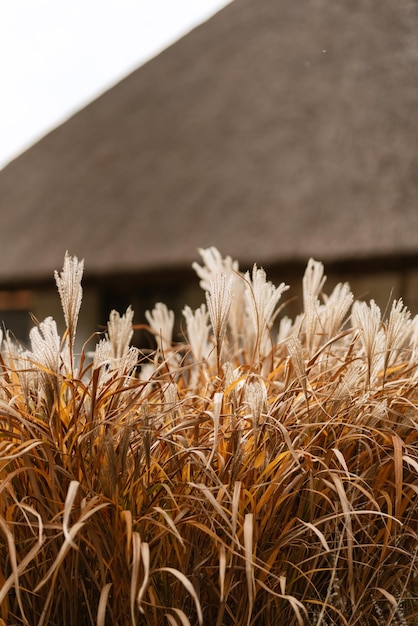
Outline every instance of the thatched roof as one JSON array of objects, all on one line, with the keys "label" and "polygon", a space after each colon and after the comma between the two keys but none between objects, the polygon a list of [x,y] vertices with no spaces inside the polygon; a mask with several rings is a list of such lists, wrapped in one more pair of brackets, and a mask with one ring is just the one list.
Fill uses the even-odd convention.
[{"label": "thatched roof", "polygon": [[61,266],[65,250],[84,258],[90,275],[188,266],[197,256],[196,247],[213,245],[246,263],[285,263],[315,257],[329,262],[347,259],[400,257],[418,254],[418,6],[416,0],[353,0],[345,3],[332,0],[237,0],[82,110],[0,172],[0,280],[42,278]]}]

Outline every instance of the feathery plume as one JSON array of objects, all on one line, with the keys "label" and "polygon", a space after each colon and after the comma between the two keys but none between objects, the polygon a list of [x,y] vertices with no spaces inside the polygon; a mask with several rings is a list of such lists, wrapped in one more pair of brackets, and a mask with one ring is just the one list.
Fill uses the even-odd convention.
[{"label": "feathery plume", "polygon": [[129,305],[124,315],[121,316],[117,311],[112,310],[110,314],[107,329],[107,340],[108,338],[112,358],[119,359],[127,353],[133,334],[132,321],[133,323],[134,312]]},{"label": "feathery plume", "polygon": [[322,263],[310,258],[309,260],[304,274],[302,283],[303,287],[303,292],[304,302],[306,297],[318,297],[326,280],[326,276],[324,274],[324,267]]},{"label": "feathery plume", "polygon": [[227,278],[226,274],[222,272],[215,277],[215,279],[210,281],[209,289],[206,293],[207,306],[210,318],[215,339],[216,349],[217,347],[218,361],[220,354],[222,345],[226,332],[231,303],[231,289],[232,277]]},{"label": "feathery plume", "polygon": [[323,330],[326,336],[330,338],[334,337],[340,330],[345,320],[345,318],[353,302],[354,298],[348,283],[340,283],[336,285],[330,296],[324,296],[325,305],[322,310],[321,318]]},{"label": "feathery plume", "polygon": [[74,342],[77,323],[82,300],[82,290],[81,283],[84,267],[84,260],[79,261],[76,256],[72,257],[66,251],[62,273],[54,272],[55,279],[60,297],[68,332],[70,348],[72,350]]},{"label": "feathery plume", "polygon": [[386,341],[384,363],[384,373],[403,348],[410,334],[412,326],[410,318],[410,312],[404,304],[401,298],[393,302],[386,330]]},{"label": "feathery plume", "polygon": [[304,390],[306,397],[307,387],[307,377],[305,361],[302,344],[299,339],[296,335],[291,335],[286,342],[286,346],[293,365],[295,370],[296,375],[300,383]]},{"label": "feathery plume", "polygon": [[283,292],[290,288],[282,282],[277,288],[269,281],[267,281],[264,269],[258,267],[254,264],[251,278],[248,271],[245,276],[247,288],[246,293],[249,315],[252,320],[256,339],[256,346],[258,347],[261,357],[265,356],[268,351],[268,332],[273,324],[275,310]]},{"label": "feathery plume", "polygon": [[306,343],[309,355],[311,355],[316,347],[315,341],[319,331],[319,309],[320,305],[319,300],[319,295],[326,280],[324,273],[324,267],[322,263],[310,258],[307,265],[303,278],[303,298],[305,318],[304,319],[304,327],[306,335]]},{"label": "feathery plume", "polygon": [[192,265],[200,279],[200,287],[206,291],[210,291],[210,284],[219,274],[224,273],[228,278],[231,277],[231,304],[228,321],[229,328],[231,333],[232,341],[238,346],[240,339],[247,331],[247,322],[246,299],[245,293],[246,287],[243,274],[239,270],[239,264],[229,256],[223,258],[217,248],[211,247],[207,249],[198,249],[203,261],[203,267],[195,262]]},{"label": "feathery plume", "polygon": [[228,277],[238,272],[239,268],[238,262],[234,260],[229,256],[223,258],[217,248],[213,247],[205,249],[201,248],[198,250],[203,260],[203,267],[196,262],[192,262],[192,267],[195,271],[200,279],[200,285],[203,290],[210,291],[210,285],[217,275],[224,272]]},{"label": "feathery plume", "polygon": [[[418,359],[418,315],[415,315],[410,321],[409,344],[410,351],[409,364],[412,365],[416,363]],[[418,372],[416,369],[414,376],[418,376]]]},{"label": "feathery plume", "polygon": [[187,336],[190,344],[190,347],[196,362],[200,362],[207,357],[210,349],[209,338],[210,325],[209,322],[209,314],[206,305],[203,304],[193,312],[191,308],[186,305],[183,310],[183,315],[186,321]]},{"label": "feathery plume", "polygon": [[107,338],[103,338],[96,344],[95,349],[93,356],[93,370],[99,369],[110,364],[113,358],[111,346],[109,341]]},{"label": "feathery plume", "polygon": [[155,335],[159,351],[163,354],[170,350],[172,345],[174,322],[174,312],[168,308],[165,304],[158,302],[152,311],[146,311],[145,316],[152,330]]},{"label": "feathery plume", "polygon": [[287,316],[283,316],[280,320],[277,336],[277,343],[285,341],[294,331],[294,325],[292,319]]},{"label": "feathery plume", "polygon": [[175,417],[175,413],[178,402],[178,394],[177,385],[173,382],[169,382],[164,386],[163,391],[164,405],[164,409],[167,413],[167,417],[173,420]]},{"label": "feathery plume", "polygon": [[385,339],[382,327],[381,313],[380,309],[372,298],[368,306],[366,302],[358,301],[354,302],[352,310],[352,322],[354,327],[360,329],[360,339],[363,347],[366,360],[367,372],[366,382],[368,387],[382,365],[385,349]]},{"label": "feathery plume", "polygon": [[49,402],[53,401],[54,394],[58,392],[58,377],[60,373],[61,358],[60,349],[61,340],[57,330],[56,322],[52,317],[48,317],[36,327],[33,327],[29,334],[32,352],[27,352],[26,356],[31,366],[40,367],[37,371],[41,387]]},{"label": "feathery plume", "polygon": [[132,338],[133,332],[132,324],[134,313],[130,305],[122,317],[117,311],[112,310],[109,317],[107,332],[105,338],[98,342],[96,346],[93,358],[93,369],[107,368],[107,378],[114,375],[115,372],[120,376],[128,375],[135,368],[138,363],[139,357],[139,350],[135,347],[129,345]]},{"label": "feathery plume", "polygon": [[266,386],[264,383],[257,381],[246,383],[244,390],[244,402],[248,408],[252,417],[254,426],[258,426],[262,413],[266,410],[268,397]]},{"label": "feathery plume", "polygon": [[31,329],[29,335],[32,351],[31,356],[36,363],[56,374],[60,371],[60,337],[57,330],[57,326],[55,320],[51,317],[47,317],[43,322]]}]

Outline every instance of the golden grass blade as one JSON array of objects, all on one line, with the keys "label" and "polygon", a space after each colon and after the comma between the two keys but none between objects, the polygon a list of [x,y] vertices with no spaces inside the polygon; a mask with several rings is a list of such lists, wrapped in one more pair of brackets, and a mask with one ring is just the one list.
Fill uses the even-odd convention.
[{"label": "golden grass blade", "polygon": [[398,607],[398,603],[395,597],[390,592],[385,589],[380,587],[376,587],[376,591],[377,590],[390,602],[392,606],[396,608]]},{"label": "golden grass blade", "polygon": [[[265,480],[271,476],[276,468],[280,464],[291,454],[290,450],[286,450],[276,455],[274,459],[268,464],[261,474],[259,479],[260,481]],[[286,437],[288,437],[288,434],[286,430]],[[282,434],[285,436],[285,433]],[[291,446],[291,441],[290,444]],[[294,448],[293,451],[294,453]]]},{"label": "golden grass blade", "polygon": [[140,553],[142,561],[143,567],[143,578],[141,586],[138,592],[136,600],[138,608],[143,615],[145,613],[141,604],[146,591],[148,586],[150,573],[150,559],[149,544],[141,541],[140,548]]},{"label": "golden grass blade", "polygon": [[252,611],[255,597],[255,583],[253,557],[253,514],[248,513],[245,515],[243,528],[244,542],[245,569],[246,573],[248,594],[248,601],[249,603],[247,624],[250,624]]},{"label": "golden grass blade", "polygon": [[182,546],[185,549],[185,545],[183,539],[180,534],[173,520],[168,514],[165,510],[158,506],[157,505],[154,509],[154,510],[160,513],[173,533],[176,537]]},{"label": "golden grass blade", "polygon": [[395,485],[395,516],[399,518],[401,514],[402,495],[403,487],[403,462],[402,457],[403,449],[402,451],[403,446],[402,441],[398,435],[394,434],[392,437],[393,447],[393,461],[394,465]]},{"label": "golden grass blade", "polygon": [[353,605],[355,604],[354,589],[354,579],[353,556],[353,536],[351,516],[351,510],[350,503],[343,485],[341,478],[332,471],[330,474],[336,488],[339,498],[344,516],[347,541],[347,556],[348,578],[349,591],[351,600]]},{"label": "golden grass blade", "polygon": [[226,559],[225,546],[221,543],[219,550],[219,578],[220,596],[219,598],[221,603],[224,602],[225,584],[226,563]]},{"label": "golden grass blade", "polygon": [[192,584],[183,573],[176,569],[171,567],[162,567],[155,570],[162,572],[164,571],[170,573],[176,577],[183,585],[192,597],[195,603],[198,618],[198,622],[201,626],[203,623],[203,616],[201,607],[199,599],[195,589]]},{"label": "golden grass blade", "polygon": [[49,588],[48,594],[43,605],[41,615],[39,620],[37,624],[37,626],[44,626],[46,620],[53,596],[54,590],[54,585]]},{"label": "golden grass blade", "polygon": [[295,450],[293,445],[290,439],[289,434],[286,428],[283,424],[276,420],[275,425],[278,428],[282,434],[289,451],[295,461],[302,471],[304,471],[300,463],[299,456]]},{"label": "golden grass blade", "polygon": [[65,502],[64,510],[63,523],[63,531],[65,539],[71,547],[72,547],[78,551],[78,547],[72,540],[68,526],[70,516],[75,497],[76,497],[79,486],[79,481],[71,481],[68,490]]},{"label": "golden grass blade", "polygon": [[288,339],[286,345],[298,380],[303,390],[306,402],[308,403],[307,388],[307,380],[306,367],[303,352],[303,348],[300,341],[298,337],[292,334]]},{"label": "golden grass blade", "polygon": [[196,530],[199,530],[209,537],[213,540],[214,545],[217,545],[219,543],[220,539],[219,537],[214,530],[211,529],[208,525],[193,519],[189,522],[189,526]]},{"label": "golden grass blade", "polygon": [[213,445],[210,456],[208,458],[206,467],[209,468],[210,467],[217,449],[218,441],[219,423],[222,406],[223,398],[223,393],[218,392],[214,394],[214,406],[212,416],[214,426],[213,435]]},{"label": "golden grass blade", "polygon": [[13,417],[19,421],[22,419],[22,414],[7,402],[0,398],[0,409],[5,412],[3,414],[9,417]]},{"label": "golden grass blade", "polygon": [[[4,599],[0,604],[0,615],[4,617],[3,618],[7,620],[9,616],[9,603],[7,599]],[[3,573],[1,569],[0,570],[0,591],[1,591],[5,582],[6,582]],[[1,626],[2,622],[1,620],[0,622],[0,626]]]},{"label": "golden grass blade", "polygon": [[131,552],[132,540],[132,511],[125,509],[121,514],[122,519],[125,523],[126,529],[126,537],[125,554],[126,562],[129,563],[129,557]]},{"label": "golden grass blade", "polygon": [[84,523],[77,522],[79,523],[74,524],[68,532],[68,539],[66,538],[54,562],[48,572],[38,585],[35,587],[34,592],[37,593],[45,584],[57,571],[61,565],[65,558],[70,548],[75,545],[73,540],[79,531],[84,525]]},{"label": "golden grass blade", "polygon": [[44,537],[42,536],[35,546],[32,547],[32,548],[18,564],[15,544],[13,535],[9,529],[5,521],[0,516],[0,527],[5,535],[6,537],[8,548],[8,554],[12,568],[12,572],[8,578],[3,584],[0,590],[0,607],[12,587],[14,587],[18,603],[22,616],[22,618],[26,624],[29,624],[25,615],[20,590],[19,578],[25,571],[26,567],[36,556],[44,542]]},{"label": "golden grass blade", "polygon": [[232,536],[236,536],[237,518],[238,520],[239,505],[242,485],[242,481],[235,481],[233,494],[232,501],[232,505],[231,528]]},{"label": "golden grass blade", "polygon": [[178,616],[182,625],[183,626],[191,626],[190,622],[186,615],[182,610],[177,608],[174,608],[172,609]]},{"label": "golden grass blade", "polygon": [[93,515],[97,513],[102,509],[110,506],[110,502],[100,502],[100,496],[94,496],[88,500],[84,498],[81,502],[80,508],[82,512],[79,518],[78,522],[84,523]]},{"label": "golden grass blade", "polygon": [[36,518],[37,522],[38,545],[41,546],[44,540],[44,526],[43,522],[42,517],[32,506],[27,505],[23,502],[19,502],[18,508],[25,514],[25,518],[28,526],[35,535],[36,531],[36,524],[34,529],[33,525],[28,518],[28,514],[32,515]]},{"label": "golden grass blade", "polygon": [[304,626],[305,624],[305,620],[304,620],[302,615],[301,610],[305,609],[304,605],[295,598],[294,596],[290,595],[282,595],[283,599],[288,601],[291,606],[293,611],[295,615],[299,626]]},{"label": "golden grass blade", "polygon": [[[22,455],[26,454],[43,442],[40,440],[30,440],[21,444],[15,448],[14,442],[7,445],[1,452],[1,459],[2,463],[5,462],[22,457]],[[9,448],[16,449],[12,454],[7,454],[7,449]]]},{"label": "golden grass blade", "polygon": [[345,459],[343,454],[342,453],[339,449],[334,447],[332,450],[338,459],[345,472],[348,478],[350,473]]},{"label": "golden grass blade", "polygon": [[97,614],[97,626],[105,626],[105,622],[106,610],[109,593],[113,584],[114,583],[108,583],[101,589],[100,597]]},{"label": "golden grass blade", "polygon": [[132,565],[130,587],[130,604],[131,620],[133,625],[136,626],[135,609],[136,593],[138,582],[140,562],[141,548],[141,540],[140,536],[138,532],[132,532]]},{"label": "golden grass blade", "polygon": [[190,486],[194,487],[200,490],[211,504],[216,512],[220,515],[229,528],[231,526],[231,522],[224,510],[206,485],[202,483],[196,484],[194,483],[190,483]]},{"label": "golden grass blade", "polygon": [[[306,623],[301,613],[304,613],[307,617],[307,612],[306,608],[302,602],[293,596],[289,594],[282,593],[278,593],[267,587],[265,583],[257,578],[257,584],[258,584],[271,595],[276,597],[282,600],[289,602],[296,617],[299,626],[306,626],[307,622]],[[280,577],[280,585],[282,590],[282,581],[283,577]]]},{"label": "golden grass blade", "polygon": [[327,541],[323,533],[313,524],[309,522],[306,522],[302,520],[299,520],[299,524],[300,523],[304,526],[312,530],[318,537],[323,547],[326,552],[330,552],[331,550]]},{"label": "golden grass blade", "polygon": [[404,454],[401,459],[407,463],[418,472],[418,461],[414,459],[409,455],[406,455]]}]

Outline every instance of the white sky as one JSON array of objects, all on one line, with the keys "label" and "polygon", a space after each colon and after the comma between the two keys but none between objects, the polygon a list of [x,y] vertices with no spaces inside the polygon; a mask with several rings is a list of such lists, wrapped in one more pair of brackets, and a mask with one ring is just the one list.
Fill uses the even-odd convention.
[{"label": "white sky", "polygon": [[130,72],[230,2],[230,0],[0,0],[0,168],[36,141],[51,129]]}]

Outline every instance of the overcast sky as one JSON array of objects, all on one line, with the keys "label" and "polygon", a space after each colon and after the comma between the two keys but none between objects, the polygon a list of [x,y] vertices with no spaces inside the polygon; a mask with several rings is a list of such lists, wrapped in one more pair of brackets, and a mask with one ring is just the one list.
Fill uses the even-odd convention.
[{"label": "overcast sky", "polygon": [[51,129],[130,72],[230,2],[229,0],[0,0],[0,168]]}]

